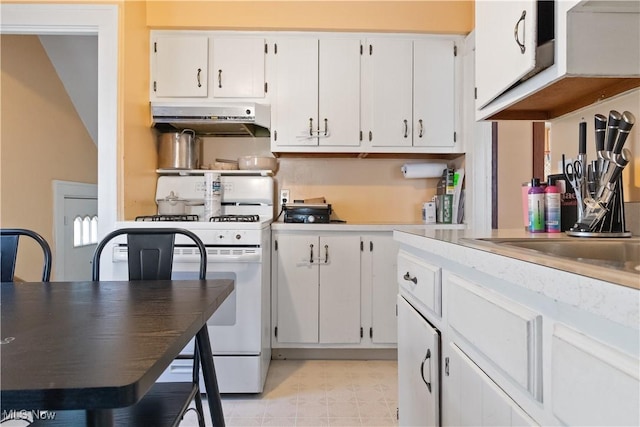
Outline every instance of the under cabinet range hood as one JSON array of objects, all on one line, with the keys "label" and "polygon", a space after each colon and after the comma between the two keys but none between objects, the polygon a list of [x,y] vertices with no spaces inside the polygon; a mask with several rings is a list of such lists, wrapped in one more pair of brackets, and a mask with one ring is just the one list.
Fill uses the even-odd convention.
[{"label": "under cabinet range hood", "polygon": [[172,132],[187,129],[193,129],[197,135],[223,137],[268,137],[270,133],[270,105],[251,103],[209,103],[187,104],[161,103],[151,103],[151,109],[153,120],[153,127],[162,132]]}]

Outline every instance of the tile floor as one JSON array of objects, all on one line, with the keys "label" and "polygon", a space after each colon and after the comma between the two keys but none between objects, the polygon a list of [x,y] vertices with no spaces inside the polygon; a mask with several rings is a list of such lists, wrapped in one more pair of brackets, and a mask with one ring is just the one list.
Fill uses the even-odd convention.
[{"label": "tile floor", "polygon": [[[320,360],[273,360],[271,364],[263,393],[259,395],[222,395],[226,426],[350,426],[396,426],[397,390],[397,362],[386,360],[362,361]],[[185,427],[198,426],[191,410],[180,425]]]}]

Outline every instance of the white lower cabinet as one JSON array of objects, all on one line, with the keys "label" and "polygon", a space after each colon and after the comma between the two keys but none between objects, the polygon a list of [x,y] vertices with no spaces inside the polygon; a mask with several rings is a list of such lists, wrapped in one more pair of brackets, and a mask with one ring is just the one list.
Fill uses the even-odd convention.
[{"label": "white lower cabinet", "polygon": [[443,349],[442,359],[443,363],[442,386],[443,390],[442,417],[442,425],[453,426],[534,426],[539,425],[532,419],[499,387],[454,343],[450,342]]},{"label": "white lower cabinet", "polygon": [[[638,320],[638,294],[612,283],[594,280],[499,255],[429,238],[415,246],[414,233],[409,240],[398,232],[395,239],[399,241],[397,280],[400,284],[400,295],[421,313],[424,324],[430,323],[440,331],[442,344],[441,365],[441,426],[511,426],[515,425],[640,426],[640,369]],[[414,414],[423,414],[430,403],[423,391],[403,391],[410,381],[402,377],[408,372],[419,378],[414,359],[418,357],[415,345],[432,339],[433,330],[410,327],[405,319],[410,311],[400,308],[398,325],[399,417],[401,425],[434,425],[422,419],[415,421]],[[619,309],[628,314],[629,320],[624,317],[616,318],[610,311]],[[433,298],[441,277],[441,294]],[[440,296],[442,312],[434,310]],[[584,282],[583,295],[575,289]],[[526,267],[531,274],[526,275],[520,271]],[[572,295],[581,295],[579,302]]]},{"label": "white lower cabinet", "polygon": [[370,348],[395,348],[397,341],[397,323],[396,300],[398,292],[398,283],[395,276],[398,245],[393,239],[392,231],[295,231],[275,230],[273,234],[272,279],[272,324],[273,328],[272,345],[277,348],[338,348],[347,349]]},{"label": "white lower cabinet", "polygon": [[[391,233],[386,232],[373,235],[362,236],[363,246],[362,258],[363,272],[363,290],[370,284],[371,310],[369,336],[373,344],[397,344],[397,332],[396,297],[398,293],[398,285],[396,279],[398,244],[394,241]],[[363,297],[363,309],[365,303]]]},{"label": "white lower cabinet", "polygon": [[361,296],[360,289],[360,237],[347,235],[282,235],[277,236],[275,252],[276,264],[277,301],[276,338],[279,343],[319,343],[332,344],[359,343],[361,338],[360,307]]},{"label": "white lower cabinet", "polygon": [[640,361],[610,346],[598,341],[562,324],[555,324],[551,346],[551,400],[553,414],[566,425],[599,426],[607,425],[634,426],[640,425]]},{"label": "white lower cabinet", "polygon": [[439,410],[440,406],[440,334],[420,313],[403,298],[399,295],[398,300],[398,412],[399,426],[440,426]]}]

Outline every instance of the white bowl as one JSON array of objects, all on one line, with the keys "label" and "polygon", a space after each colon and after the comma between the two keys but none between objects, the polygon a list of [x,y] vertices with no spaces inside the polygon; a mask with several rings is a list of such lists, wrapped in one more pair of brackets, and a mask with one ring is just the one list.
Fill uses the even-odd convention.
[{"label": "white bowl", "polygon": [[238,158],[238,168],[242,170],[270,170],[274,172],[277,167],[277,159],[273,157],[246,156],[243,156]]}]

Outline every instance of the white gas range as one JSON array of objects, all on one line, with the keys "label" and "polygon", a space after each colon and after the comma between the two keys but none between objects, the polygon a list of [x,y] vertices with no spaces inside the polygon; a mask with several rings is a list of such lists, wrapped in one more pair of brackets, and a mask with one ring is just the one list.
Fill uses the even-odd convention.
[{"label": "white gas range", "polygon": [[[222,175],[221,179],[222,189],[222,215],[215,222],[199,220],[198,206],[192,214],[168,217],[155,215],[117,223],[116,228],[135,227],[177,227],[192,231],[201,239],[207,248],[207,278],[229,278],[235,280],[235,290],[207,322],[209,331],[220,393],[262,393],[271,356],[270,335],[270,225],[273,220],[274,182],[271,176]],[[204,175],[159,176],[156,193],[156,200],[164,199],[172,190],[175,195],[196,205],[204,199]],[[177,236],[174,252],[173,278],[197,278],[199,257],[192,246]],[[123,240],[112,248],[112,259],[113,279],[127,278],[127,247]],[[190,381],[191,373],[190,361],[177,359],[161,377],[159,381]],[[184,350],[191,352],[194,346],[192,341]]]}]

